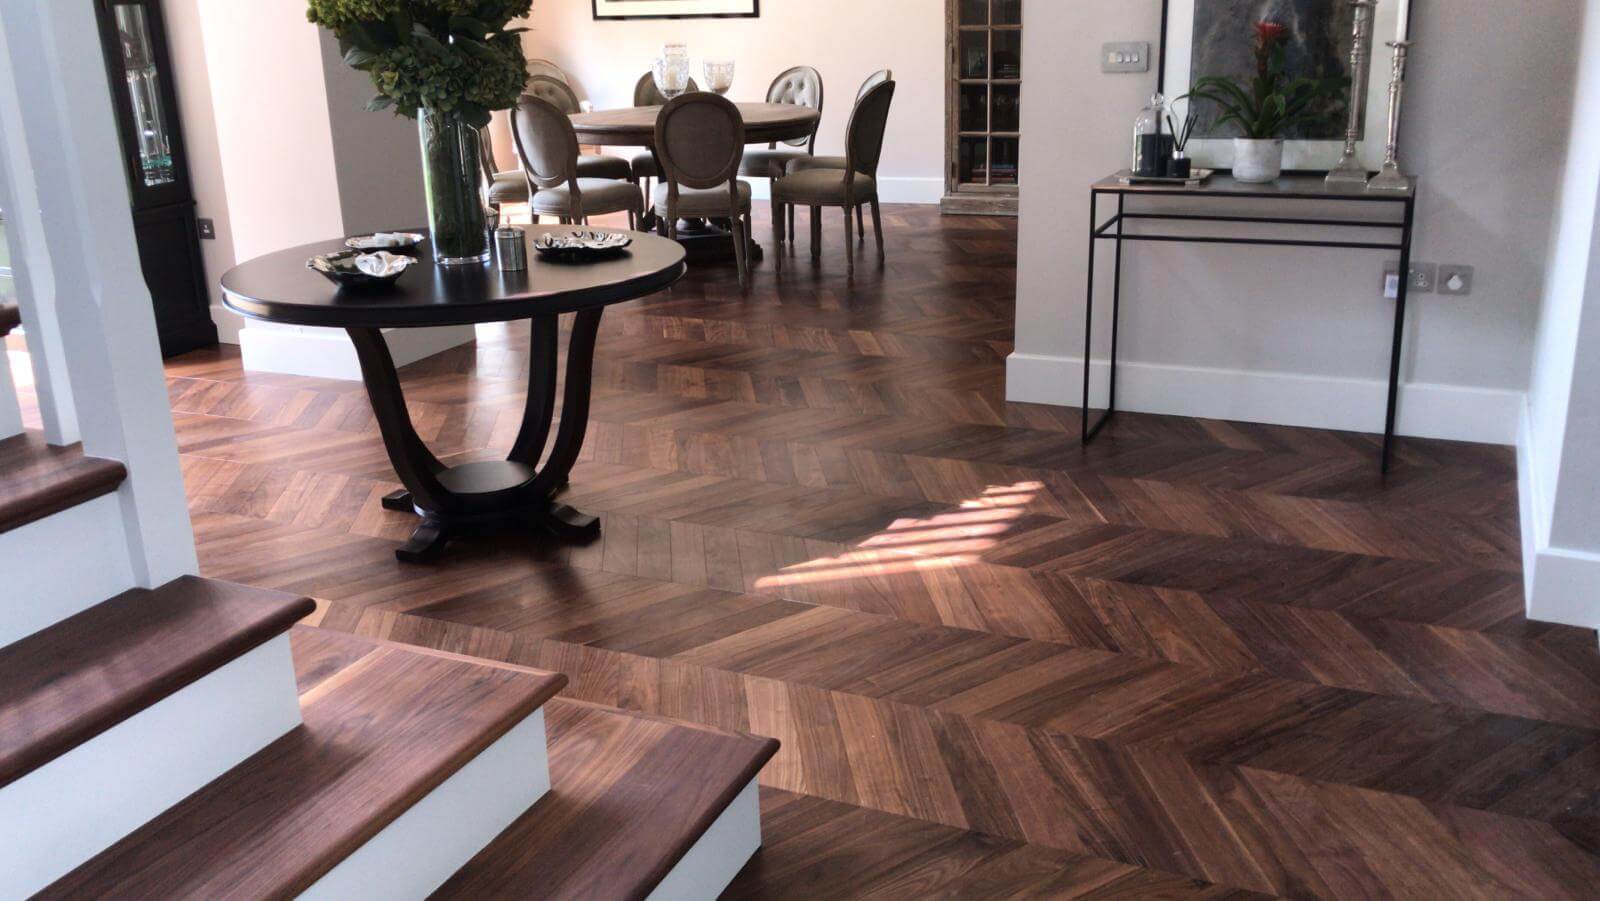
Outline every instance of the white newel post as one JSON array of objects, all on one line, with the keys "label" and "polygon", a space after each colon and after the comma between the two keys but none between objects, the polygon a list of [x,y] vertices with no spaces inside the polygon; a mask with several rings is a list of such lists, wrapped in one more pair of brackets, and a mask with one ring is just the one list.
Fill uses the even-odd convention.
[{"label": "white newel post", "polygon": [[53,315],[86,454],[124,461],[130,474],[118,493],[138,581],[150,587],[198,569],[162,368],[151,299],[142,275],[92,0],[0,0],[0,28],[9,65],[0,70],[0,97],[13,96],[20,108],[0,111],[13,195],[36,197],[38,216],[12,219],[29,249],[27,291],[49,280],[54,309],[42,310],[27,302],[35,314]]}]

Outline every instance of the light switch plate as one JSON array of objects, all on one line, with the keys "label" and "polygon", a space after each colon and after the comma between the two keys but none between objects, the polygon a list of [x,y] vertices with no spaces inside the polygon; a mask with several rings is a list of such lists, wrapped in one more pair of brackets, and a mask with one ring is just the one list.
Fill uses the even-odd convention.
[{"label": "light switch plate", "polygon": [[1445,296],[1469,296],[1472,292],[1475,273],[1474,267],[1460,264],[1441,264],[1439,268],[1437,286],[1438,294]]},{"label": "light switch plate", "polygon": [[198,236],[204,240],[214,240],[216,237],[216,233],[214,220],[207,218],[198,218],[197,222]]},{"label": "light switch plate", "polygon": [[1102,73],[1142,73],[1151,71],[1151,45],[1147,42],[1118,42],[1104,44],[1101,55]]}]

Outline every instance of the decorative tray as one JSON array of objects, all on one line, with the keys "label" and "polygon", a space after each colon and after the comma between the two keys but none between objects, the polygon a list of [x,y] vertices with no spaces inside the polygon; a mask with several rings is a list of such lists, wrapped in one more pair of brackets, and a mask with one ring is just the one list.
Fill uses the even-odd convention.
[{"label": "decorative tray", "polygon": [[533,250],[545,261],[564,263],[580,263],[608,259],[622,254],[631,243],[631,236],[622,232],[574,231],[568,234],[549,232],[541,234],[532,243]]},{"label": "decorative tray", "polygon": [[367,253],[352,250],[312,257],[306,262],[306,267],[343,287],[361,287],[391,284],[396,281],[405,270],[418,262],[416,258],[382,251]]},{"label": "decorative tray", "polygon": [[1194,187],[1202,184],[1214,174],[1215,169],[1194,169],[1191,176],[1187,178],[1144,176],[1135,175],[1125,169],[1117,177],[1119,182],[1126,185],[1147,184]]},{"label": "decorative tray", "polygon": [[408,253],[416,250],[426,237],[422,234],[409,232],[379,232],[374,234],[353,236],[346,239],[345,246],[354,250],[369,252],[384,250],[400,253]]}]

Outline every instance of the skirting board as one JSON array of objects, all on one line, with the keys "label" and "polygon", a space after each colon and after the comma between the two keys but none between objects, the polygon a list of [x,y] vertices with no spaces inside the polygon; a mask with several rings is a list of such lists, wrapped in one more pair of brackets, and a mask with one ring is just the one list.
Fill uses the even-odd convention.
[{"label": "skirting board", "polygon": [[[880,200],[884,203],[939,204],[944,192],[944,181],[937,177],[911,177],[879,176],[878,181]],[[770,200],[770,180],[765,178],[748,178],[754,200]]]},{"label": "skirting board", "polygon": [[1519,420],[1518,449],[1518,488],[1523,552],[1526,614],[1530,619],[1588,628],[1600,628],[1600,554],[1550,546],[1548,536],[1549,498],[1538,483],[1532,441],[1531,419],[1525,403]]},{"label": "skirting board", "polygon": [[[245,371],[276,373],[334,379],[360,380],[361,371],[354,347],[347,335],[340,329],[273,325],[251,322],[237,334]],[[434,328],[385,329],[384,333],[396,366],[404,366],[474,340],[476,330],[471,326],[450,326]]]},{"label": "skirting board", "polygon": [[[1125,411],[1376,433],[1382,432],[1387,395],[1386,381],[1268,372],[1255,372],[1118,361],[1118,409]],[[1522,392],[1435,384],[1401,383],[1397,433],[1408,436],[1515,445]],[[1081,406],[1082,359],[1013,353],[1007,360],[1007,400],[1075,407]],[[1091,406],[1104,407],[1110,364],[1098,360],[1092,368]]]}]

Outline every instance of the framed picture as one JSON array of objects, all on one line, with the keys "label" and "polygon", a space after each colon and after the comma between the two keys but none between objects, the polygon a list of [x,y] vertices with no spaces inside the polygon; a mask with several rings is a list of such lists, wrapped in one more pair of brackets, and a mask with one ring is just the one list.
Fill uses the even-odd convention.
[{"label": "framed picture", "polygon": [[696,18],[749,17],[759,17],[759,0],[593,0],[593,18],[597,20]]},{"label": "framed picture", "polygon": [[[1255,72],[1254,43],[1257,22],[1274,22],[1288,30],[1286,60],[1290,77],[1354,78],[1351,68],[1355,9],[1345,0],[1164,0],[1164,29],[1160,68],[1160,88],[1170,104],[1187,94],[1196,80],[1212,75],[1249,80]],[[1365,104],[1358,158],[1369,171],[1377,171],[1384,162],[1392,52],[1385,43],[1407,38],[1410,0],[1377,0],[1369,41],[1369,72],[1364,84],[1351,86],[1364,93]],[[1328,102],[1318,115],[1285,136],[1284,170],[1300,172],[1326,172],[1341,159],[1353,92]],[[1197,101],[1198,120],[1187,152],[1196,167],[1231,169],[1233,164],[1232,138],[1240,134],[1233,125],[1217,125],[1215,105]],[[1176,105],[1183,114],[1187,100]]]}]

